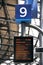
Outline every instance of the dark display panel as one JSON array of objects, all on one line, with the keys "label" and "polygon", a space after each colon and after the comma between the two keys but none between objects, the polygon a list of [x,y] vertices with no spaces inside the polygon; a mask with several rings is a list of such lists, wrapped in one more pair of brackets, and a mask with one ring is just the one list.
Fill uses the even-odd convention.
[{"label": "dark display panel", "polygon": [[33,37],[29,37],[31,36],[27,37],[14,37],[14,62],[32,62],[33,60]]}]

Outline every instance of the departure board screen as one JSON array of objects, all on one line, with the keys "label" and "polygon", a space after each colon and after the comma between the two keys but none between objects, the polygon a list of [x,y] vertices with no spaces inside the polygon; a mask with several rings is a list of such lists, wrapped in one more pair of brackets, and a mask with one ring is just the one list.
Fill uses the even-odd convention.
[{"label": "departure board screen", "polygon": [[33,37],[31,36],[27,37],[14,37],[14,62],[33,62]]}]

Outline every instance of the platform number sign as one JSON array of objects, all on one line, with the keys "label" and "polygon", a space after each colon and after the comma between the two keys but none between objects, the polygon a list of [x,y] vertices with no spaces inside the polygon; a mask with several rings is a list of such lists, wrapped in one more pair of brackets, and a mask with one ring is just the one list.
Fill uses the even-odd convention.
[{"label": "platform number sign", "polygon": [[15,7],[16,11],[15,9],[15,15],[16,21],[17,23],[26,22],[30,22],[31,18],[31,5],[16,5],[16,9]]},{"label": "platform number sign", "polygon": [[[25,7],[21,7],[20,10],[20,17],[26,17],[27,13],[27,9]],[[24,10],[24,11],[23,12],[23,10]]]}]

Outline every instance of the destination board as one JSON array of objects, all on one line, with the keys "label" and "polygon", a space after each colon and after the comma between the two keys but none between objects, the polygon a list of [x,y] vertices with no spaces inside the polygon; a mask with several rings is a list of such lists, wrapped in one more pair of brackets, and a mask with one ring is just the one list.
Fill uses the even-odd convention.
[{"label": "destination board", "polygon": [[14,62],[32,62],[33,60],[33,37],[29,36],[30,37],[14,37]]}]

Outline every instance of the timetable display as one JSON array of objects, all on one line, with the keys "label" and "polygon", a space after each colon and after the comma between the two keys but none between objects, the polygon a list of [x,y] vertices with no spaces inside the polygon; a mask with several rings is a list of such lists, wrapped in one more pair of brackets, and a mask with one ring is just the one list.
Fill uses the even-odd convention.
[{"label": "timetable display", "polygon": [[33,37],[31,36],[27,37],[14,37],[14,62],[33,62]]}]

